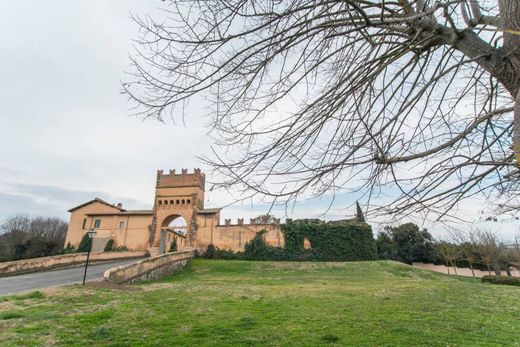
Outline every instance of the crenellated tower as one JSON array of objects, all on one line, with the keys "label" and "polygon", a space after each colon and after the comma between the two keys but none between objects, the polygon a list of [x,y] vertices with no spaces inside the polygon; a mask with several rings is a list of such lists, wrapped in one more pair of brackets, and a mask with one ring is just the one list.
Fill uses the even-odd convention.
[{"label": "crenellated tower", "polygon": [[183,169],[178,173],[174,170],[170,170],[166,173],[162,170],[158,170],[157,174],[154,207],[154,219],[152,229],[155,230],[151,243],[152,248],[164,247],[164,239],[167,231],[171,232],[170,223],[180,217],[184,219],[186,224],[185,229],[185,233],[188,244],[192,242],[196,226],[196,213],[204,208],[205,176],[198,167],[190,174],[187,169]]}]

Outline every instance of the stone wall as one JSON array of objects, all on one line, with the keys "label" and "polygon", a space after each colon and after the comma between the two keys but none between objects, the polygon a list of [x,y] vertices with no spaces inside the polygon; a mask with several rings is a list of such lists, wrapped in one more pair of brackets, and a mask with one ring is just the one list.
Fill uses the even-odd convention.
[{"label": "stone wall", "polygon": [[[446,274],[462,276],[467,277],[472,277],[473,275],[470,268],[450,267],[449,268],[444,265],[437,265],[429,263],[413,263],[413,266],[421,269],[426,270],[443,273]],[[476,269],[474,269],[475,277],[480,278],[484,276],[489,275],[489,272]],[[511,272],[513,277],[520,277],[520,272],[516,269],[512,269]],[[505,271],[502,271],[502,275],[507,275]],[[491,274],[494,275],[494,271],[491,271]]]},{"label": "stone wall", "polygon": [[104,274],[104,280],[117,284],[134,282],[140,280],[144,280],[159,279],[174,273],[180,269],[184,268],[191,258],[195,255],[195,250],[188,250],[163,254],[158,256],[140,261],[130,264],[121,266],[107,270]]},{"label": "stone wall", "polygon": [[[0,277],[9,276],[63,267],[84,263],[87,257],[87,253],[75,253],[62,255],[37,258],[14,261],[6,262],[0,262]],[[90,254],[89,262],[96,262],[132,258],[137,258],[144,257],[149,254],[145,251],[129,251],[125,252],[94,252]]]}]

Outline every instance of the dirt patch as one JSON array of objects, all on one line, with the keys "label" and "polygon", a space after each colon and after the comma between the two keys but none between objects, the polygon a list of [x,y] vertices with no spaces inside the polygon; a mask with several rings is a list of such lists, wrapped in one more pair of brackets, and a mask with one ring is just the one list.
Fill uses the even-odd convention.
[{"label": "dirt patch", "polygon": [[268,263],[257,263],[253,265],[253,270],[263,270],[267,269],[282,270],[311,270],[333,268],[339,268],[345,266],[345,262],[272,262]]},{"label": "dirt patch", "polygon": [[124,291],[140,291],[143,289],[139,287],[127,284],[116,284],[111,282],[105,281],[92,281],[90,282],[86,282],[85,285],[87,287],[112,289]]}]

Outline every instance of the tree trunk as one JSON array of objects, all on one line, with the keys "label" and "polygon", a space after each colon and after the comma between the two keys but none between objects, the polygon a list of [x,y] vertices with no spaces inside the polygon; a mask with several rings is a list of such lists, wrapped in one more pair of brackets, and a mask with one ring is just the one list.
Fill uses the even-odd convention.
[{"label": "tree trunk", "polygon": [[493,269],[495,273],[495,275],[500,276],[501,274],[501,269],[499,264],[495,263],[494,265],[493,263]]},{"label": "tree trunk", "polygon": [[514,123],[513,127],[514,131],[513,136],[513,149],[517,165],[520,164],[520,91],[517,96],[515,104],[514,117]]},{"label": "tree trunk", "polygon": [[[504,43],[503,47],[504,53],[510,59],[506,64],[505,69],[510,70],[511,85],[515,87],[509,90],[513,93],[512,97],[516,100],[515,104],[514,119],[513,150],[517,164],[520,164],[520,76],[520,1],[516,0],[499,0],[499,4],[500,16],[502,20],[502,29],[504,29]],[[510,32],[515,31],[516,33]]]},{"label": "tree trunk", "polygon": [[469,263],[469,266],[471,270],[473,278],[477,277],[475,275],[474,269],[471,262],[467,262]]}]

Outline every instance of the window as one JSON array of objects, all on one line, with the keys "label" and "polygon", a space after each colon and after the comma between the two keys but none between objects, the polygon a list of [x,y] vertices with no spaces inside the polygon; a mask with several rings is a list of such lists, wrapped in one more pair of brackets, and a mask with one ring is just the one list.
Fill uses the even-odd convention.
[{"label": "window", "polygon": [[85,217],[83,221],[82,229],[85,229],[87,219]]},{"label": "window", "polygon": [[121,221],[119,224],[119,229],[124,229],[125,223],[126,222]]},{"label": "window", "polygon": [[176,204],[180,204],[180,201],[178,200],[176,200]]},{"label": "window", "polygon": [[185,200],[183,198],[182,203],[183,204],[185,204]]},{"label": "window", "polygon": [[191,203],[190,199],[187,199],[187,204],[190,204]]},{"label": "window", "polygon": [[162,205],[162,201],[160,200],[158,200],[159,205]]},{"label": "window", "polygon": [[170,204],[173,205],[174,205],[174,201],[172,200],[170,200]]},{"label": "window", "polygon": [[101,222],[101,220],[100,219],[96,219],[94,222],[94,228],[100,228]]}]

